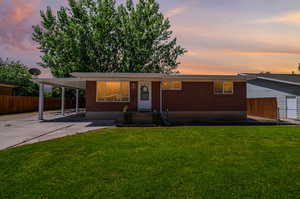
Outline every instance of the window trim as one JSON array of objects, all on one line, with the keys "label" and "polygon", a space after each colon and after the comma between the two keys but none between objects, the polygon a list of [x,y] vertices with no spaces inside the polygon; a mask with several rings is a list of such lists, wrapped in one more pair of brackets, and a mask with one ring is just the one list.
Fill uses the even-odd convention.
[{"label": "window trim", "polygon": [[[233,95],[234,93],[234,81],[227,80],[217,80],[212,83],[214,83],[213,87],[214,91],[214,95]],[[233,82],[232,83],[232,92],[230,93],[225,93],[224,90],[224,83],[227,81]],[[215,89],[215,84],[217,81],[221,81],[222,83],[222,93],[216,92]]]},{"label": "window trim", "polygon": [[[114,80],[116,81],[112,80],[97,80],[96,83],[96,102],[105,103],[130,103],[131,99],[131,82],[126,80]],[[127,82],[129,83],[128,96],[128,100],[126,101],[111,101],[99,100],[97,99],[98,93],[98,82]]]},{"label": "window trim", "polygon": [[[162,81],[161,88],[162,86],[162,90],[182,90],[182,81],[178,80],[172,80],[168,81]],[[163,85],[164,82],[176,82],[176,81],[180,82],[180,88],[164,88]]]}]

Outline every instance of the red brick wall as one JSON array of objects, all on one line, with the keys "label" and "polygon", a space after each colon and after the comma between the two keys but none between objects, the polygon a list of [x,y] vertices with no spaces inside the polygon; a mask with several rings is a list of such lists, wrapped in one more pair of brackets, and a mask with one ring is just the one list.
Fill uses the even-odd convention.
[{"label": "red brick wall", "polygon": [[158,111],[160,111],[160,82],[152,82],[152,109]]},{"label": "red brick wall", "polygon": [[111,111],[122,112],[124,108],[127,104],[130,111],[136,111],[137,109],[138,95],[137,96],[138,88],[138,82],[130,82],[130,101],[129,103],[125,102],[96,102],[96,81],[87,81],[86,90],[86,111],[89,112],[109,112]]},{"label": "red brick wall", "polygon": [[[234,82],[234,95],[215,95],[213,89],[213,82],[182,82],[182,90],[167,90],[163,91],[163,109],[171,111],[246,111],[247,107],[246,94],[246,82]],[[130,103],[124,103],[96,102],[96,81],[87,81],[86,98],[86,112],[105,112],[116,111],[118,112],[123,110],[124,106],[128,105],[130,111],[137,111],[138,101],[138,82],[130,82]],[[152,82],[152,108],[158,111],[160,110],[160,82]]]},{"label": "red brick wall", "polygon": [[234,95],[214,95],[213,82],[182,82],[182,90],[167,90],[163,91],[163,108],[164,110],[168,109],[170,111],[246,111],[247,107],[246,94],[246,82],[234,82]]}]

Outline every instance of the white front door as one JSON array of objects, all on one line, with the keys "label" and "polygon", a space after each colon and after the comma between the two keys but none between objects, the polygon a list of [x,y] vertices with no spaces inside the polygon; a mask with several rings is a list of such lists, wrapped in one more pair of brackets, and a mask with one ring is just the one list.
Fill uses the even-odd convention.
[{"label": "white front door", "polygon": [[292,119],[297,119],[297,98],[295,97],[287,97],[287,118]]},{"label": "white front door", "polygon": [[138,96],[138,109],[141,111],[151,111],[152,107],[152,99],[151,90],[152,90],[151,86],[151,82],[147,82],[141,81],[140,83],[139,81]]}]

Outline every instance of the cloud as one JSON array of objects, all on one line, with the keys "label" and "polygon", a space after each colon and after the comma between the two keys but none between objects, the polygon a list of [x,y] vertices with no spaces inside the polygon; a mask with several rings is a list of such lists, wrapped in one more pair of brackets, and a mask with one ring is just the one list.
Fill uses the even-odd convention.
[{"label": "cloud", "polygon": [[189,57],[202,58],[206,57],[207,58],[212,56],[215,55],[215,56],[220,55],[224,55],[228,54],[230,55],[249,56],[259,56],[264,55],[264,56],[268,55],[272,56],[273,55],[277,55],[277,56],[281,55],[296,56],[300,56],[300,49],[291,49],[287,48],[283,50],[276,50],[262,49],[264,50],[258,49],[254,49],[250,50],[240,49],[220,48],[210,48],[210,49],[190,50],[185,54],[185,55]]},{"label": "cloud", "polygon": [[267,71],[271,71],[273,73],[289,73],[293,71],[297,70],[297,66],[292,64],[283,63],[268,61],[270,62],[264,63],[256,62],[255,64],[246,62],[247,63],[223,63],[225,62],[219,63],[208,63],[201,61],[191,61],[188,59],[184,58],[181,60],[181,64],[178,69],[182,74],[221,74],[233,75],[235,74],[248,72],[251,73],[255,73]]},{"label": "cloud", "polygon": [[245,51],[229,49],[225,49],[224,52],[229,54],[244,55],[300,55],[300,50],[285,50],[279,51],[281,50],[275,51],[276,50],[264,51],[258,51],[260,50],[254,51]]},{"label": "cloud", "polygon": [[39,16],[39,10],[40,0],[30,0],[26,1],[22,0],[12,0],[8,2],[10,3],[5,3],[5,1],[0,1],[0,5],[2,9],[0,11],[1,20],[0,23],[0,40],[2,47],[4,46],[8,49],[15,49],[27,51],[33,51],[37,49],[34,46],[33,42],[31,39],[32,28],[32,24],[35,24],[37,20],[37,16]]},{"label": "cloud", "polygon": [[[246,71],[244,69],[249,67],[243,67],[239,64],[216,63],[209,63],[206,61],[192,61],[186,58],[182,58],[181,63],[181,64],[178,69],[179,69],[180,73],[185,74],[228,74],[228,75],[241,73]],[[256,72],[254,71],[250,70],[252,71],[250,72]]]},{"label": "cloud", "polygon": [[[37,0],[32,0],[31,2],[24,4],[22,4],[22,2],[18,0],[14,0],[14,9],[10,10],[12,11],[8,13],[7,18],[10,22],[11,23],[17,23],[22,21],[31,16],[33,16],[32,15],[37,7]],[[21,3],[21,7],[20,5]]]},{"label": "cloud", "polygon": [[297,64],[299,61],[300,49],[290,49],[274,51],[275,50],[261,49],[257,49],[247,50],[243,49],[215,48],[200,48],[198,49],[193,49],[189,50],[181,60],[181,64],[179,68],[180,72],[184,73],[193,74],[233,74],[245,72],[255,72],[270,71],[276,73],[282,73],[289,72],[293,70],[297,70]]},{"label": "cloud", "polygon": [[253,21],[256,23],[282,23],[289,24],[300,25],[300,11],[292,11],[294,12],[289,12],[284,14],[280,16],[276,16],[269,18],[264,19],[260,19]]},{"label": "cloud", "polygon": [[187,7],[176,7],[178,8],[173,8],[175,9],[170,10],[166,13],[166,17],[170,18],[171,17],[175,16],[184,12],[187,10]]}]

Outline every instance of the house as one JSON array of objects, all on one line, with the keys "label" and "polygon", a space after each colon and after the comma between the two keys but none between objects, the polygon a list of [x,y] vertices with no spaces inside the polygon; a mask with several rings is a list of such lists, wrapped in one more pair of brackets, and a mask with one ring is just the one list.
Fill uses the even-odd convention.
[{"label": "house", "polygon": [[230,75],[190,75],[172,74],[148,73],[72,73],[73,78],[34,79],[34,81],[40,84],[40,96],[41,104],[43,101],[43,84],[55,86],[85,89],[86,107],[86,117],[89,119],[114,120],[122,120],[125,111],[136,113],[140,112],[144,113],[151,112],[163,113],[170,121],[193,121],[216,120],[241,120],[246,118],[246,83],[247,77]]},{"label": "house", "polygon": [[0,97],[1,95],[4,96],[2,95],[9,96],[13,96],[14,94],[14,89],[18,87],[20,87],[16,84],[11,82],[4,81],[0,81]]},{"label": "house", "polygon": [[253,78],[247,81],[247,98],[266,98],[273,97],[277,99],[278,108],[279,114],[279,119],[300,119],[300,75],[294,74],[261,74],[245,73],[240,75],[247,77]]}]

